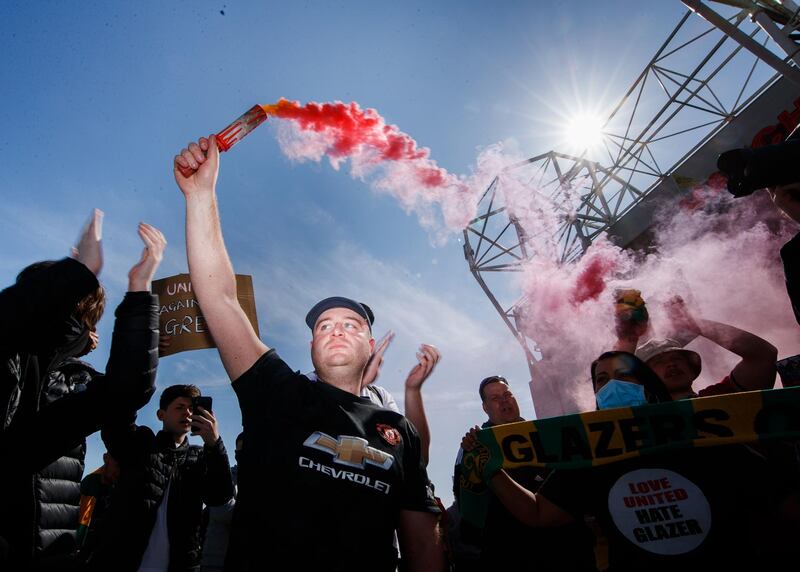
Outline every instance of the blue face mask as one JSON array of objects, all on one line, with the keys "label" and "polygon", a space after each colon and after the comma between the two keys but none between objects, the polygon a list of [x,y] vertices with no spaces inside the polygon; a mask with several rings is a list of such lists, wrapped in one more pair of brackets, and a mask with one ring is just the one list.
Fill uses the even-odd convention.
[{"label": "blue face mask", "polygon": [[647,400],[645,396],[644,387],[638,384],[615,379],[611,379],[597,392],[596,397],[597,406],[599,410],[621,407],[629,407],[646,404]]}]

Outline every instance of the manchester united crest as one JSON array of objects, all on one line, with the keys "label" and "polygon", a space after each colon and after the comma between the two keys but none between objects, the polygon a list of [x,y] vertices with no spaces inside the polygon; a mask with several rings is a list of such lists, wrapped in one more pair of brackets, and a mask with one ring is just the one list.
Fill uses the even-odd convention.
[{"label": "manchester united crest", "polygon": [[391,446],[395,446],[401,443],[402,438],[398,430],[393,427],[389,425],[379,423],[376,426],[376,428],[382,438]]}]

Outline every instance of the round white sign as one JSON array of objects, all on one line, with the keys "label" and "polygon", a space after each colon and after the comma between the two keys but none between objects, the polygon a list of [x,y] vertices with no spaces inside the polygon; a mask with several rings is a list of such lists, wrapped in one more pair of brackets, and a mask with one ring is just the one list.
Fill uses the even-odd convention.
[{"label": "round white sign", "polygon": [[641,549],[660,555],[677,555],[686,553],[700,546],[708,535],[712,522],[710,505],[699,487],[682,475],[669,470],[657,468],[645,468],[629,472],[619,478],[609,492],[608,505],[613,522],[626,538]]}]

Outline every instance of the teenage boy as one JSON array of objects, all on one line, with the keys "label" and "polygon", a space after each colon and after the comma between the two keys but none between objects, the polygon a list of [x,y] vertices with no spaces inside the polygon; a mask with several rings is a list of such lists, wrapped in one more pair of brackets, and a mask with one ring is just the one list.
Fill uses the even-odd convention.
[{"label": "teenage boy", "polygon": [[[212,412],[194,405],[194,398],[200,397],[200,390],[194,385],[174,385],[165,389],[161,396],[157,416],[162,423],[162,430],[156,434],[148,427],[131,423],[104,430],[102,434],[109,452],[119,462],[121,475],[111,501],[104,529],[100,534],[100,544],[90,562],[90,569],[146,572],[165,571],[199,571],[201,556],[201,526],[203,505],[220,506],[233,497],[233,486],[227,453],[219,435],[217,421]],[[189,431],[203,439],[203,447],[188,444]]]}]

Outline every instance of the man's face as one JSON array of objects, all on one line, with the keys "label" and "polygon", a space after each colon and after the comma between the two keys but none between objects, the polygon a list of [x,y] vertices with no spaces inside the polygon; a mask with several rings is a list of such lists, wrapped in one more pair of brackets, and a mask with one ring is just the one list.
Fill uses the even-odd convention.
[{"label": "man's face", "polygon": [[157,418],[162,421],[164,431],[168,432],[176,436],[186,435],[191,431],[192,408],[192,400],[187,397],[177,397],[164,409],[157,410]]},{"label": "man's face", "polygon": [[657,355],[647,361],[647,365],[650,366],[664,383],[668,391],[673,395],[685,391],[691,391],[692,383],[696,377],[690,362],[687,356],[681,352],[675,351],[669,351]]},{"label": "man's face", "polygon": [[318,371],[333,367],[351,367],[359,371],[363,369],[371,354],[374,343],[368,323],[362,316],[347,308],[333,308],[323,312],[317,320],[312,333],[311,350],[312,362]]},{"label": "man's face", "polygon": [[488,383],[484,388],[484,395],[483,408],[492,424],[497,425],[515,422],[520,419],[520,414],[519,407],[515,398],[509,387],[505,384],[501,382]]}]

